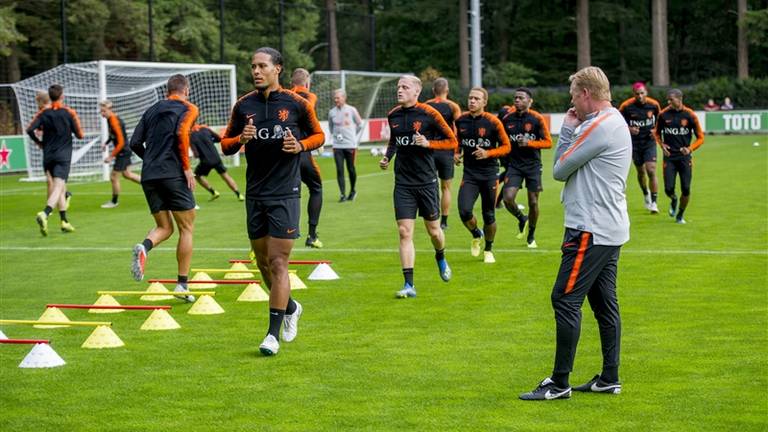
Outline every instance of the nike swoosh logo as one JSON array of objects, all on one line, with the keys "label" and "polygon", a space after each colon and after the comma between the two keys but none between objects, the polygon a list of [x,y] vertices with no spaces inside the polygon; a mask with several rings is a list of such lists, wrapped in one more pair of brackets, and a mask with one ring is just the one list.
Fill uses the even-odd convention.
[{"label": "nike swoosh logo", "polygon": [[256,115],[255,112],[254,114],[246,115],[247,120],[248,119],[252,119],[251,118]]},{"label": "nike swoosh logo", "polygon": [[392,128],[396,128],[399,127],[399,124],[394,124],[393,123]]},{"label": "nike swoosh logo", "polygon": [[564,242],[563,247],[569,247],[577,245],[575,244],[577,243],[570,242],[569,243],[565,243]]},{"label": "nike swoosh logo", "polygon": [[279,314],[275,312],[272,312],[269,314],[277,316]]},{"label": "nike swoosh logo", "polygon": [[297,230],[295,229],[288,229],[287,232],[289,234],[291,234],[295,232]]},{"label": "nike swoosh logo", "polygon": [[610,385],[603,387],[598,386],[596,382],[591,385],[591,390],[594,392],[602,392],[618,387],[617,385]]},{"label": "nike swoosh logo", "polygon": [[552,393],[551,390],[547,390],[547,391],[544,395],[545,399],[550,400],[555,399],[561,396],[567,392],[556,393]]}]

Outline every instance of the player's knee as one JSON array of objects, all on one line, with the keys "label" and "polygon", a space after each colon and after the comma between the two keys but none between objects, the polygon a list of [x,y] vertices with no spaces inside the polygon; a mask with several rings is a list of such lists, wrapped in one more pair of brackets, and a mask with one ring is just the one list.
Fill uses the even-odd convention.
[{"label": "player's knee", "polygon": [[496,220],[495,217],[495,212],[493,211],[489,211],[487,212],[483,212],[483,222],[485,226],[488,226],[494,224]]},{"label": "player's knee", "polygon": [[674,196],[675,192],[674,187],[669,188],[665,187],[665,194],[669,197],[670,197]]},{"label": "player's knee", "polygon": [[687,197],[690,196],[690,187],[681,187],[681,194],[683,197]]},{"label": "player's knee", "polygon": [[398,228],[398,232],[400,239],[410,239],[412,236],[412,230],[407,226],[403,225],[399,225]]},{"label": "player's knee", "polygon": [[473,218],[473,214],[471,209],[464,209],[460,208],[459,211],[459,215],[460,219],[462,222],[466,222],[472,219]]}]

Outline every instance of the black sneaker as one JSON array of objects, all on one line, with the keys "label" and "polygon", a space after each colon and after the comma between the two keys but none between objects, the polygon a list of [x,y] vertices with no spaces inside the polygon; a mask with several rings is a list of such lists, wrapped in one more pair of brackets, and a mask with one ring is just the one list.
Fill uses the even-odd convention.
[{"label": "black sneaker", "polygon": [[565,399],[569,399],[571,396],[571,389],[570,387],[563,389],[557,387],[551,378],[547,377],[533,390],[522,394],[518,397],[522,400],[544,400]]},{"label": "black sneaker", "polygon": [[678,200],[678,199],[674,198],[676,199],[672,199],[668,213],[670,217],[675,217],[677,212]]},{"label": "black sneaker", "polygon": [[572,391],[587,392],[603,393],[614,394],[621,394],[621,383],[609,383],[602,380],[599,374],[594,376],[591,380],[584,384],[579,386],[573,387]]},{"label": "black sneaker", "polygon": [[341,203],[347,201],[347,197],[343,194],[341,194],[340,197],[339,201],[337,202]]},{"label": "black sneaker", "polygon": [[347,197],[346,200],[349,201],[353,201],[355,200],[357,195],[356,191],[352,191]]}]

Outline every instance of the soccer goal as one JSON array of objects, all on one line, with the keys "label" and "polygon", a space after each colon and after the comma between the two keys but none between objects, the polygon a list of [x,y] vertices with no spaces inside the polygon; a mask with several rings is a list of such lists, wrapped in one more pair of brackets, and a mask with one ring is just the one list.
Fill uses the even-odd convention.
[{"label": "soccer goal", "polygon": [[[167,63],[119,61],[92,61],[61,65],[12,85],[18,103],[22,127],[29,124],[38,110],[34,99],[37,91],[46,91],[51,84],[61,84],[64,88],[64,103],[77,111],[85,135],[84,139],[74,139],[71,172],[69,176],[85,180],[108,180],[111,167],[103,162],[109,151],[101,151],[101,144],[108,139],[108,123],[100,115],[98,103],[106,98],[113,102],[113,111],[125,122],[129,141],[133,130],[147,108],[166,97],[166,84],[169,77],[175,74],[186,75],[190,82],[190,101],[199,108],[198,122],[218,130],[226,126],[231,108],[236,100],[235,65]],[[42,151],[28,138],[26,144],[28,180],[43,180]],[[239,156],[235,155],[225,162],[231,165],[239,165]],[[134,162],[141,162],[135,156]]]},{"label": "soccer goal", "polygon": [[371,72],[343,70],[339,71],[316,71],[311,74],[310,83],[310,90],[318,96],[316,111],[320,120],[326,121],[329,111],[334,105],[333,94],[336,89],[343,89],[347,94],[347,103],[357,108],[364,122],[361,142],[386,140],[390,136],[386,122],[387,113],[397,104],[396,91],[396,82],[403,73]]}]

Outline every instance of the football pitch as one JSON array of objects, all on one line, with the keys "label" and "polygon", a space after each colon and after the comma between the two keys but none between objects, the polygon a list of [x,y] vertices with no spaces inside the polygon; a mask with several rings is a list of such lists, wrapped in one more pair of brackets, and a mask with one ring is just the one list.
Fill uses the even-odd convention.
[{"label": "football pitch", "polygon": [[[618,291],[623,327],[620,395],[574,394],[570,400],[525,403],[517,398],[550,374],[554,355],[554,320],[549,297],[559,263],[563,213],[558,197],[562,185],[551,178],[552,150],[544,150],[544,180],[536,251],[515,239],[516,220],[504,210],[497,211],[496,265],[469,256],[470,235],[460,223],[455,199],[461,174],[458,169],[446,239],[453,278],[448,284],[440,281],[428,236],[419,221],[416,228],[415,299],[396,300],[393,295],[402,285],[392,199],[392,171],[382,172],[367,150],[358,154],[358,200],[339,204],[332,158],[318,158],[324,178],[324,205],[318,233],[326,248],[306,249],[303,236],[295,245],[293,259],[330,259],[341,280],[307,281],[312,267],[293,267],[310,288],[292,293],[305,306],[296,341],[282,344],[277,357],[262,357],[257,350],[268,326],[267,303],[236,302],[241,286],[218,286],[215,299],[227,312],[220,315],[187,315],[190,305],[175,300],[167,302],[181,330],[140,331],[149,311],[96,315],[83,310],[65,310],[70,320],[111,321],[125,348],[93,350],[80,348],[90,328],[36,329],[24,326],[0,326],[7,337],[48,339],[67,365],[51,369],[18,369],[29,346],[0,345],[0,431],[81,431],[426,430],[766,430],[768,426],[768,139],[764,136],[708,136],[695,157],[691,203],[686,213],[687,225],[677,225],[666,213],[669,202],[660,186],[658,215],[647,214],[632,168],[627,187],[632,239],[621,250]],[[44,207],[45,184],[18,182],[19,176],[1,176],[0,187],[0,319],[37,319],[49,303],[93,304],[99,290],[144,290],[148,283],[132,281],[129,271],[132,246],[143,239],[152,222],[140,187],[125,181],[117,209],[98,208],[111,197],[109,183],[73,183],[69,218],[77,231],[68,235],[58,231],[58,213],[51,214],[48,238],[40,236],[34,215]],[[223,196],[213,203],[199,186],[193,267],[223,268],[229,259],[248,257],[244,207],[214,172],[209,178]],[[601,370],[598,330],[588,304],[584,305],[581,339],[570,384],[581,385]],[[149,254],[146,278],[176,278],[175,236]],[[230,171],[243,190],[245,168]],[[137,299],[118,298],[124,304],[144,304]],[[302,230],[306,231],[306,211],[302,210]]]}]

